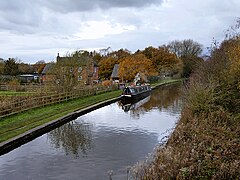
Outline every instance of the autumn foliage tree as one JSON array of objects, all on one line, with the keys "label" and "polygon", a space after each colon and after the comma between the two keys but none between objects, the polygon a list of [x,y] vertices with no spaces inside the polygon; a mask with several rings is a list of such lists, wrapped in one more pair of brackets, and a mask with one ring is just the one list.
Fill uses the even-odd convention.
[{"label": "autumn foliage tree", "polygon": [[160,74],[176,74],[181,72],[182,67],[182,63],[180,59],[173,53],[170,52],[167,48],[163,47],[155,48],[150,46],[150,47],[145,48],[142,52],[144,55],[152,61],[153,68]]},{"label": "autumn foliage tree", "polygon": [[150,75],[156,74],[156,72],[154,68],[153,67],[152,61],[148,59],[145,55],[141,53],[137,53],[137,54],[132,55],[124,58],[120,64],[119,67],[119,75],[120,79],[131,81],[132,81],[137,73],[140,73],[147,76]]},{"label": "autumn foliage tree", "polygon": [[41,60],[37,62],[34,64],[35,71],[39,74],[41,74],[46,64],[47,63],[43,60]]},{"label": "autumn foliage tree", "polygon": [[130,51],[126,49],[119,49],[119,50],[111,52],[108,56],[117,58],[118,60],[122,59],[131,55]]},{"label": "autumn foliage tree", "polygon": [[102,58],[99,64],[99,74],[102,79],[110,79],[110,78],[113,68],[115,64],[118,64],[118,59],[114,57],[106,57]]},{"label": "autumn foliage tree", "polygon": [[103,79],[110,79],[111,74],[115,64],[119,64],[126,58],[131,56],[130,51],[129,51],[126,49],[121,49],[117,51],[114,51],[103,57],[99,63],[99,69],[100,77]]}]

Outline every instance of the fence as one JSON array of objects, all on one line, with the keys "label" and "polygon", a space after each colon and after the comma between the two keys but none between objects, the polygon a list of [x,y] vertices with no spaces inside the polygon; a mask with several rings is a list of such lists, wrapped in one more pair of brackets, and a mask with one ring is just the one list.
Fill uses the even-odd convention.
[{"label": "fence", "polygon": [[0,85],[0,91],[8,91],[25,92],[38,92],[51,91],[55,89],[55,86],[51,86],[42,84],[43,85],[37,84],[25,84],[23,85]]},{"label": "fence", "polygon": [[112,86],[106,87],[100,86],[102,87],[94,87],[75,90],[71,92],[63,93],[58,93],[50,95],[40,95],[32,96],[34,95],[28,96],[23,96],[19,97],[17,96],[6,99],[8,101],[1,101],[0,114],[0,118],[4,117],[31,109],[48,105],[50,105],[79,98],[81,97],[88,96],[104,92],[116,90],[117,88],[116,86]]}]

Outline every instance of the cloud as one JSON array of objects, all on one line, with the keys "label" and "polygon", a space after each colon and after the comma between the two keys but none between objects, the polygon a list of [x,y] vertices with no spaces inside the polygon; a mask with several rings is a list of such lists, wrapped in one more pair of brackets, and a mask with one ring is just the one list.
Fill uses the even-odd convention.
[{"label": "cloud", "polygon": [[[79,32],[74,34],[74,35],[78,40],[89,39],[95,39],[104,38],[104,36],[109,35],[116,34],[120,34],[124,32],[133,30],[136,28],[133,26],[122,25],[119,23],[111,24],[107,21],[106,20],[102,21],[89,21],[84,23],[80,29],[79,27]],[[96,28],[97,26],[98,30],[96,32]]]},{"label": "cloud", "polygon": [[68,28],[72,28],[73,24],[76,26],[81,26],[82,22],[87,21],[91,21],[90,17],[94,21],[102,20],[107,17],[103,14],[109,14],[105,11],[113,9],[124,9],[124,11],[128,11],[128,8],[138,9],[139,8],[144,8],[148,7],[153,4],[157,5],[161,5],[162,0],[151,0],[147,1],[143,0],[91,0],[93,1],[85,0],[78,1],[76,0],[20,0],[22,1],[14,0],[2,0],[0,3],[0,29],[10,31],[14,33],[25,34],[29,34],[43,32],[56,32],[59,30],[63,30],[64,33],[66,33],[66,23]]},{"label": "cloud", "polygon": [[145,7],[154,4],[161,4],[162,0],[113,0],[83,0],[79,1],[75,0],[50,0],[52,1],[44,0],[39,0],[38,2],[43,6],[44,6],[53,10],[54,11],[58,11],[66,13],[73,12],[83,12],[93,10],[98,8],[104,10],[112,8],[128,8],[130,7],[134,8]]},{"label": "cloud", "polygon": [[33,62],[39,59],[53,60],[58,52],[63,55],[65,52],[80,49],[97,49],[111,46],[114,51],[121,48],[126,48],[132,51],[150,46],[156,47],[174,40],[192,39],[201,43],[206,47],[210,45],[213,37],[220,41],[224,36],[224,32],[230,25],[234,25],[236,18],[239,17],[240,0],[222,0],[221,2],[216,0],[208,0],[203,2],[202,0],[132,0],[39,0],[0,0],[0,37],[1,41],[0,48],[0,57],[6,58],[11,57],[19,57],[29,62]]}]

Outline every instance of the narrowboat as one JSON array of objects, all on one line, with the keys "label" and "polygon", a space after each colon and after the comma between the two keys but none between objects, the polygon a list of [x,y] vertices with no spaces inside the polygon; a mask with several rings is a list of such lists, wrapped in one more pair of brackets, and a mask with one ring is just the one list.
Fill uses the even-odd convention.
[{"label": "narrowboat", "polygon": [[145,97],[149,95],[151,91],[152,90],[150,85],[148,84],[141,84],[143,85],[129,86],[125,87],[123,90],[121,97],[126,98],[131,98],[129,99],[133,98],[144,97],[145,95]]}]

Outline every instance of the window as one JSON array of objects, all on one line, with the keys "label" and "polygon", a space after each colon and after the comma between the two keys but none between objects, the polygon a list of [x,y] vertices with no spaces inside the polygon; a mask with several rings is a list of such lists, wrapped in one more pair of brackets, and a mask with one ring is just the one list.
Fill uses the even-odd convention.
[{"label": "window", "polygon": [[82,67],[79,67],[78,70],[78,72],[81,72],[82,71]]},{"label": "window", "polygon": [[78,76],[78,81],[81,81],[82,80],[82,76]]}]

